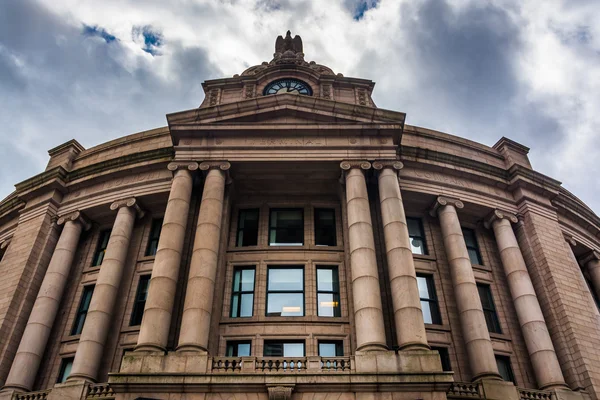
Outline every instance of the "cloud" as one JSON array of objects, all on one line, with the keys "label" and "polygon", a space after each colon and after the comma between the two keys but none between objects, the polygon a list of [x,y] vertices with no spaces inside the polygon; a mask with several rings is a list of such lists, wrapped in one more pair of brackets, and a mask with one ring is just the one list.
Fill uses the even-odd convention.
[{"label": "cloud", "polygon": [[104,29],[97,26],[90,26],[83,24],[83,32],[84,36],[97,36],[102,38],[108,43],[115,40],[116,38],[112,35],[105,31]]},{"label": "cloud", "polygon": [[145,26],[134,26],[132,29],[132,34],[133,40],[137,43],[141,42],[142,46],[142,50],[152,55],[159,55],[159,48],[163,43],[163,38],[161,33],[154,30],[151,26],[147,25]]}]

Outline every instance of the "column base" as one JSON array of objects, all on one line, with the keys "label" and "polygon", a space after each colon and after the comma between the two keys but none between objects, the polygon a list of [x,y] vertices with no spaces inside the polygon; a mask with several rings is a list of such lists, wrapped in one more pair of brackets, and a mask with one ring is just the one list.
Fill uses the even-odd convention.
[{"label": "column base", "polygon": [[31,391],[31,389],[23,386],[10,384],[5,384],[0,390],[0,394],[6,392],[22,393],[26,392]]},{"label": "column base", "polygon": [[188,352],[199,353],[204,355],[208,354],[208,350],[203,347],[199,345],[193,344],[181,344],[183,345],[179,345],[176,349],[176,352]]},{"label": "column base", "polygon": [[14,396],[18,393],[22,393],[23,392],[10,388],[4,387],[0,392],[0,400],[12,400]]},{"label": "column base", "polygon": [[427,344],[420,342],[415,342],[411,343],[407,343],[403,345],[398,348],[400,351],[417,350],[431,350],[431,347]]},{"label": "column base", "polygon": [[143,344],[135,347],[133,351],[136,352],[141,352],[139,351],[148,352],[161,352],[165,354],[167,353],[167,352],[166,348],[156,344]]},{"label": "column base", "polygon": [[96,379],[90,376],[89,376],[82,374],[70,374],[65,383],[68,382],[79,382],[92,383],[96,383]]},{"label": "column base", "polygon": [[388,347],[385,344],[381,343],[365,343],[356,349],[357,354],[361,353],[370,352],[385,352],[389,351]]}]

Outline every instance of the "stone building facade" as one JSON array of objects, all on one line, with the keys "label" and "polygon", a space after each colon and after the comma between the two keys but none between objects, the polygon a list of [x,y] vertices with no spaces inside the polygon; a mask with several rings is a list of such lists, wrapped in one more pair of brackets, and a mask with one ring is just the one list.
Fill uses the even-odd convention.
[{"label": "stone building facade", "polygon": [[491,148],[459,137],[405,124],[405,113],[377,108],[372,99],[373,81],[336,75],[328,67],[305,61],[300,37],[278,37],[273,59],[233,77],[204,82],[205,98],[200,107],[167,115],[168,126],[127,136],[86,150],[74,139],[49,151],[50,160],[44,172],[16,185],[16,191],[0,203],[0,398],[17,400],[140,399],[364,400],[437,399],[598,399],[600,395],[600,219],[557,181],[534,171],[527,157],[528,148],[504,137]]}]

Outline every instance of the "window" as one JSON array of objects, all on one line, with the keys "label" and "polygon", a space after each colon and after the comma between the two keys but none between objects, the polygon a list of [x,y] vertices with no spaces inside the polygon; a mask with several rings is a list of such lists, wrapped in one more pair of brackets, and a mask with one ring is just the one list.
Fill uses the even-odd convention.
[{"label": "window", "polygon": [[336,233],[336,226],[335,213],[334,209],[315,208],[314,213],[315,235],[315,244],[319,246],[337,246]]},{"label": "window", "polygon": [[476,237],[475,231],[473,229],[463,228],[462,227],[462,231],[465,241],[471,263],[475,265],[483,265],[483,264]]},{"label": "window", "polygon": [[0,260],[1,262],[3,258],[5,253],[5,249],[0,249]]},{"label": "window", "polygon": [[304,243],[304,234],[303,211],[302,209],[271,209],[270,213],[269,246],[302,246]]},{"label": "window", "polygon": [[324,357],[339,357],[343,356],[343,341],[319,341],[318,346],[319,356]]},{"label": "window", "polygon": [[150,275],[143,275],[140,276],[137,290],[132,313],[130,322],[130,326],[136,326],[141,324],[145,305],[147,298],[150,279]]},{"label": "window", "polygon": [[264,343],[264,350],[263,355],[266,357],[305,357],[305,346],[304,341],[280,341],[266,340]]},{"label": "window", "polygon": [[239,214],[236,238],[236,247],[257,246],[258,235],[259,209],[248,209],[244,210],[239,210]]},{"label": "window", "polygon": [[228,341],[226,348],[226,357],[242,357],[251,355],[251,341]]},{"label": "window", "polygon": [[230,316],[234,318],[241,317],[249,317],[253,316],[254,281],[255,281],[255,267],[240,267],[234,269]]},{"label": "window", "polygon": [[62,383],[66,381],[66,380],[69,376],[70,375],[74,359],[74,357],[69,357],[67,358],[63,358],[60,365],[59,373],[57,379],[56,383]]},{"label": "window", "polygon": [[163,222],[163,218],[159,219],[154,219],[152,222],[151,228],[145,255],[148,256],[152,256],[156,255],[159,239]]},{"label": "window", "polygon": [[105,230],[100,232],[97,248],[94,254],[93,259],[92,266],[99,266],[102,264],[110,236],[112,230]]},{"label": "window", "polygon": [[71,335],[77,335],[81,333],[83,328],[91,300],[94,289],[94,285],[84,286],[81,299],[75,319],[74,324],[71,331]]},{"label": "window", "polygon": [[340,306],[340,294],[338,272],[338,267],[325,267],[319,266],[317,269],[317,292],[318,316],[331,317],[341,317]]},{"label": "window", "polygon": [[452,371],[448,349],[449,348],[443,347],[431,347],[431,350],[436,350],[439,352],[441,361],[442,369],[444,371]]},{"label": "window", "polygon": [[503,380],[506,381],[513,382],[516,386],[517,384],[511,365],[510,361],[510,357],[507,356],[495,355],[498,370]]},{"label": "window", "polygon": [[424,231],[422,221],[420,218],[414,218],[406,217],[407,223],[410,240],[411,248],[413,254],[426,255],[428,254],[425,239]]},{"label": "window", "polygon": [[418,274],[417,279],[420,301],[425,325],[426,324],[441,324],[442,322],[437,300],[433,278],[431,275],[424,275]]},{"label": "window", "polygon": [[295,268],[275,267],[268,269],[267,284],[267,307],[266,316],[304,316],[304,272],[303,268]]},{"label": "window", "polygon": [[490,333],[502,333],[498,317],[496,311],[491,291],[490,285],[488,285],[477,283],[477,287],[482,305],[483,310],[487,326]]}]

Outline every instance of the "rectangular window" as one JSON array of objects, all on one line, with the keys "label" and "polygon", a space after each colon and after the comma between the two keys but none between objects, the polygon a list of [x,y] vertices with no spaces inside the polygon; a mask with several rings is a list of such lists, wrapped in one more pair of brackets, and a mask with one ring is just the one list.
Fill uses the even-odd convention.
[{"label": "rectangular window", "polygon": [[136,326],[141,324],[145,305],[147,298],[150,279],[150,275],[142,275],[140,277],[137,290],[134,304],[130,322],[130,326]]},{"label": "rectangular window", "polygon": [[343,357],[343,341],[319,341],[318,346],[319,356],[324,357]]},{"label": "rectangular window", "polygon": [[265,340],[264,345],[264,350],[263,355],[266,357],[305,357],[305,345],[304,341],[283,341]]},{"label": "rectangular window", "polygon": [[436,350],[439,352],[443,371],[452,371],[448,349],[449,348],[441,347],[431,347],[431,350]]},{"label": "rectangular window", "polygon": [[490,285],[483,284],[477,283],[477,287],[483,310],[487,326],[490,333],[502,333],[494,302],[493,299]]},{"label": "rectangular window", "polygon": [[304,268],[272,267],[268,269],[267,284],[267,307],[266,316],[304,316]]},{"label": "rectangular window", "polygon": [[234,269],[233,275],[233,283],[231,303],[230,316],[234,318],[243,317],[253,317],[253,304],[255,280],[255,267],[239,267]]},{"label": "rectangular window", "polygon": [[420,301],[425,325],[426,324],[442,324],[433,278],[434,277],[430,275],[417,274],[417,279]]},{"label": "rectangular window", "polygon": [[464,237],[470,260],[473,265],[483,265],[482,259],[480,253],[475,231],[472,229],[462,228],[462,232]]},{"label": "rectangular window", "polygon": [[81,299],[75,319],[74,324],[71,331],[71,335],[76,335],[81,334],[87,314],[90,304],[94,289],[95,285],[84,286]]},{"label": "rectangular window", "polygon": [[421,218],[414,218],[408,217],[406,218],[410,240],[411,248],[413,254],[426,255],[428,254],[426,244],[424,230]]},{"label": "rectangular window", "polygon": [[338,267],[331,267],[317,266],[317,292],[318,316],[331,317],[341,317],[340,304],[340,293],[338,271]]},{"label": "rectangular window", "polygon": [[510,357],[507,356],[495,355],[498,370],[503,380],[506,381],[513,382],[516,386],[517,384],[511,364]]},{"label": "rectangular window", "polygon": [[163,222],[163,218],[159,219],[154,219],[152,222],[148,243],[146,250],[145,256],[152,256],[156,255],[159,239]]},{"label": "rectangular window", "polygon": [[258,237],[259,209],[247,209],[243,210],[239,210],[239,214],[236,238],[236,247],[257,246]]},{"label": "rectangular window", "polygon": [[66,381],[66,380],[69,376],[70,375],[74,359],[74,357],[69,357],[67,358],[63,358],[61,362],[59,372],[56,383],[62,383]]},{"label": "rectangular window", "polygon": [[228,341],[226,348],[226,357],[243,357],[251,355],[251,341]]},{"label": "rectangular window", "polygon": [[315,238],[315,244],[319,246],[337,246],[336,233],[336,226],[335,213],[334,209],[316,208],[314,210]]},{"label": "rectangular window", "polygon": [[304,243],[304,234],[303,209],[270,209],[269,240],[269,246],[302,246]]},{"label": "rectangular window", "polygon": [[99,266],[102,264],[110,236],[112,230],[105,230],[100,232],[99,238],[96,250],[93,259],[92,266]]}]

